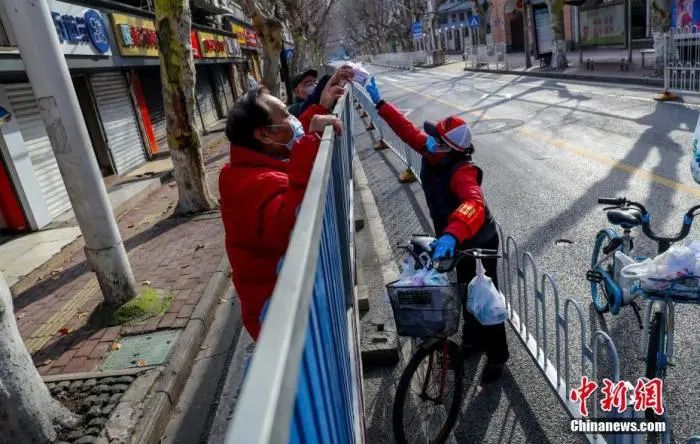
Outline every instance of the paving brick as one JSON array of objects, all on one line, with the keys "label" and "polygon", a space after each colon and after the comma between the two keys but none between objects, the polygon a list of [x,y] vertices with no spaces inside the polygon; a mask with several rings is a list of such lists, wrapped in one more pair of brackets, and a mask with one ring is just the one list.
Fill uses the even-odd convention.
[{"label": "paving brick", "polygon": [[73,358],[76,354],[78,350],[67,350],[52,364],[57,367],[62,367],[68,364]]},{"label": "paving brick", "polygon": [[194,310],[195,305],[191,305],[190,304],[183,306],[183,308],[178,312],[177,317],[180,318],[189,318]]},{"label": "paving brick", "polygon": [[119,336],[121,329],[121,327],[110,327],[106,329],[104,334],[101,339],[103,341],[115,341]]},{"label": "paving brick", "polygon": [[94,340],[88,340],[82,343],[82,345],[75,355],[76,358],[85,357],[89,356],[92,351],[99,342],[100,341]]},{"label": "paving brick", "polygon": [[167,311],[167,313],[178,313],[183,306],[185,305],[185,301],[181,300],[175,299]]},{"label": "paving brick", "polygon": [[163,329],[172,328],[172,326],[174,322],[177,317],[177,313],[167,313],[167,314],[163,316],[158,326],[159,329]]},{"label": "paving brick", "polygon": [[63,373],[73,373],[89,371],[88,366],[88,359],[85,355],[80,357],[76,357],[69,362],[63,369]]},{"label": "paving brick", "polygon": [[92,359],[100,359],[104,357],[108,353],[109,347],[109,343],[101,342],[95,346],[91,352],[88,357]]}]

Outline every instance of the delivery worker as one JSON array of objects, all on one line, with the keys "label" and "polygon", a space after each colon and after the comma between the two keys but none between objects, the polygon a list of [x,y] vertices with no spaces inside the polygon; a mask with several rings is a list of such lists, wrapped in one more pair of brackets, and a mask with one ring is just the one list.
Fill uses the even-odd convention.
[{"label": "delivery worker", "polygon": [[[474,150],[471,131],[467,123],[458,116],[450,116],[436,122],[425,121],[423,132],[415,126],[393,105],[382,99],[374,78],[372,78],[366,88],[380,115],[401,139],[422,156],[421,181],[437,238],[434,248],[433,259],[437,261],[452,257],[456,248],[461,250],[473,248],[498,249],[499,239],[495,221],[485,201],[481,187],[483,171],[473,163],[471,157]],[[482,383],[495,382],[502,374],[503,367],[509,356],[504,323],[490,326],[483,326],[465,309],[462,342],[465,356],[481,351],[486,352],[487,360],[481,378]],[[457,266],[458,283],[469,283],[476,274],[476,260],[465,256]],[[482,259],[486,273],[497,287],[497,259]]]},{"label": "delivery worker", "polygon": [[230,142],[230,161],[221,170],[219,180],[222,219],[225,229],[225,244],[232,271],[232,279],[241,302],[242,322],[252,337],[256,341],[261,328],[261,313],[275,286],[278,270],[282,263],[319,147],[322,133],[326,127],[332,125],[337,132],[342,131],[340,120],[329,113],[332,105],[345,91],[340,85],[346,80],[340,74],[330,80],[318,104],[312,106],[298,119],[288,113],[283,102],[270,94],[266,88],[257,86],[241,97],[230,111],[226,126],[226,135]]}]

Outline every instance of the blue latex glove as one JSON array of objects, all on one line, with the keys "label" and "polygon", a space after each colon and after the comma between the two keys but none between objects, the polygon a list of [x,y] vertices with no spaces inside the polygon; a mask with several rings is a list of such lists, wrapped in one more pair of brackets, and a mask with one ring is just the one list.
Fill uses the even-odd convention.
[{"label": "blue latex glove", "polygon": [[428,137],[425,144],[428,152],[432,154],[436,152],[437,143],[433,136],[428,136]]},{"label": "blue latex glove", "polygon": [[438,261],[454,257],[454,252],[456,245],[456,241],[455,237],[449,234],[443,234],[438,240],[434,242],[433,249],[433,261]]},{"label": "blue latex glove", "polygon": [[370,78],[370,82],[366,85],[366,89],[369,94],[371,99],[375,105],[381,100],[381,95],[378,88],[374,77]]}]

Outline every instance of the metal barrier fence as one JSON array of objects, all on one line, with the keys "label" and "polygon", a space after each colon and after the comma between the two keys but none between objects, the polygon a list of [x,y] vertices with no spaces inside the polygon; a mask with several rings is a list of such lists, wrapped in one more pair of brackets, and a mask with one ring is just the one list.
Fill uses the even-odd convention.
[{"label": "metal barrier fence", "polygon": [[401,140],[381,117],[380,117],[376,108],[365,90],[357,86],[358,85],[353,82],[354,96],[360,106],[368,115],[374,127],[379,133],[381,141],[404,162],[420,182],[420,173],[422,160],[420,155],[414,151],[411,147]]},{"label": "metal barrier fence", "polygon": [[686,92],[690,92],[695,93],[700,92],[700,29],[695,26],[687,27],[683,28],[673,29],[668,32],[665,38],[665,50],[664,85],[665,91]]},{"label": "metal barrier fence", "polygon": [[[579,381],[584,375],[593,381],[599,381],[601,376],[600,355],[600,344],[604,344],[607,351],[607,362],[610,366],[609,379],[615,382],[620,381],[620,367],[618,353],[613,341],[604,331],[597,330],[589,337],[587,330],[588,320],[581,305],[575,300],[567,298],[562,302],[556,280],[548,273],[541,274],[533,257],[529,252],[521,252],[513,236],[505,236],[499,224],[500,247],[503,256],[500,271],[501,290],[506,298],[510,324],[562,405],[573,419],[583,419],[576,404],[568,397],[574,381]],[[370,99],[357,85],[353,85],[359,107],[368,113],[372,123],[380,132],[382,139],[389,148],[420,178],[420,156],[399,138],[380,117]],[[592,443],[640,443],[642,435],[616,435],[586,434],[586,438]],[[590,418],[605,418],[599,408],[598,392],[594,396]],[[577,369],[571,364],[575,348],[579,348]],[[574,345],[571,338],[574,332],[579,334],[578,346]],[[554,344],[551,348],[549,332],[552,326],[554,331]],[[628,413],[626,419],[636,418]]]},{"label": "metal barrier fence", "polygon": [[507,47],[505,43],[490,43],[492,44],[474,46],[470,45],[465,46],[464,56],[466,68],[477,68],[503,70],[508,70]]},{"label": "metal barrier fence", "polygon": [[412,52],[405,52],[387,53],[372,55],[361,55],[356,58],[363,62],[386,66],[396,68],[412,69],[416,66],[426,64],[428,61],[428,53],[424,51],[416,51]]},{"label": "metal barrier fence", "polygon": [[348,88],[347,94],[339,100],[334,112],[344,121],[343,135],[336,134],[329,128],[325,131],[287,250],[233,418],[227,431],[226,443],[364,443],[364,413],[359,345],[359,324],[354,275],[353,200],[352,166],[353,136],[352,88]]}]

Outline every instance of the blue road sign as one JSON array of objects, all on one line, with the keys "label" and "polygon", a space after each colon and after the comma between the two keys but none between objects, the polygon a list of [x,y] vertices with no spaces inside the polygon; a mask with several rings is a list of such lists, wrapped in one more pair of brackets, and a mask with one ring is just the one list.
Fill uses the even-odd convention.
[{"label": "blue road sign", "polygon": [[412,24],[412,33],[414,38],[416,38],[421,37],[423,33],[422,29],[422,25],[421,22],[417,21]]},{"label": "blue road sign", "polygon": [[469,22],[469,27],[472,28],[479,28],[480,26],[480,16],[476,15],[475,15],[473,16],[472,16]]}]

